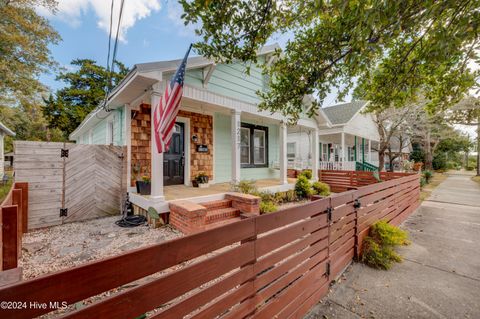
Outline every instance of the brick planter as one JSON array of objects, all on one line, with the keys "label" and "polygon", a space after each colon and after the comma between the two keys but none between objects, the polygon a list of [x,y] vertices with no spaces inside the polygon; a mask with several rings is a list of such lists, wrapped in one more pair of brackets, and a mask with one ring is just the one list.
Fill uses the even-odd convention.
[{"label": "brick planter", "polygon": [[247,213],[260,214],[259,206],[261,201],[260,197],[252,195],[240,193],[226,193],[226,199],[232,200],[232,207],[237,208],[242,213]]},{"label": "brick planter", "polygon": [[190,234],[205,230],[207,209],[203,206],[189,201],[183,200],[185,201],[177,201],[169,204],[170,210],[170,224],[177,229],[186,234]]}]

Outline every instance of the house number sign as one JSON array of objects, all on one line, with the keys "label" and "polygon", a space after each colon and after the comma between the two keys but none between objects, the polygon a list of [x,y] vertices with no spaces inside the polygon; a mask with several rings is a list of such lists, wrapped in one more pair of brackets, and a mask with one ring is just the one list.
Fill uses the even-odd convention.
[{"label": "house number sign", "polygon": [[197,152],[202,153],[207,153],[209,149],[208,150],[208,146],[204,144],[199,144],[201,145],[197,145]]}]

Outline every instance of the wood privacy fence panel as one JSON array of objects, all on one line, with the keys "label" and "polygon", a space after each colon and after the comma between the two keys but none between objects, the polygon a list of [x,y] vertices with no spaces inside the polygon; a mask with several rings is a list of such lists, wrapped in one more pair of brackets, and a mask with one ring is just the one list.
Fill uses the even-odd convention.
[{"label": "wood privacy fence panel", "polygon": [[61,224],[62,220],[59,213],[62,206],[63,172],[63,159],[60,155],[65,143],[45,142],[14,141],[14,160],[15,180],[20,181],[28,182],[29,188],[29,219],[28,224],[30,229],[47,226]]},{"label": "wood privacy fence panel", "polygon": [[[29,182],[29,229],[57,225],[63,223],[116,214],[120,211],[122,195],[126,188],[125,178],[126,167],[123,156],[124,148],[117,146],[95,145],[80,145],[69,143],[17,141],[14,143],[15,155],[14,160],[15,180]],[[62,149],[68,151],[68,156],[62,156]],[[61,215],[61,210],[66,208],[65,214]],[[63,155],[67,155],[64,150]]]},{"label": "wood privacy fence panel", "polygon": [[[124,254],[22,282],[0,289],[0,300],[47,303],[53,300],[67,301],[70,305],[103,293],[103,297],[88,301],[87,305],[64,314],[64,318],[120,318],[131,319],[148,312],[151,318],[182,318],[186,316],[194,318],[300,318],[327,293],[330,282],[335,279],[360,251],[363,238],[372,223],[383,217],[397,224],[407,217],[418,205],[419,175],[412,175],[364,187],[327,198],[317,199],[309,203],[270,214],[254,217],[207,231],[132,251]],[[0,310],[0,316],[20,318],[28,318],[49,312],[53,309],[39,309],[30,308],[23,310]]]}]

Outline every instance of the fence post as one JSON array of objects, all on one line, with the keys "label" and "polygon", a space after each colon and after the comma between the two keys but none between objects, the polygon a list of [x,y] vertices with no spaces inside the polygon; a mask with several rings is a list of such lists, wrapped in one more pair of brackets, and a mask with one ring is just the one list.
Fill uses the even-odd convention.
[{"label": "fence post", "polygon": [[327,276],[329,284],[332,280],[331,279],[331,268],[330,252],[331,236],[331,232],[332,218],[333,210],[331,196],[329,196],[328,199],[327,221],[328,232],[327,243]]},{"label": "fence post", "polygon": [[[360,252],[359,233],[358,229],[359,223],[359,217],[358,215],[360,207],[354,205],[355,211],[354,236],[355,236],[354,251],[354,257],[357,262],[360,258]],[[353,200],[355,204],[358,200],[358,190],[353,193]]]},{"label": "fence post", "polygon": [[246,304],[247,308],[248,309],[241,313],[242,317],[246,317],[248,315],[252,315],[256,310],[256,294],[255,281],[257,274],[255,271],[255,265],[257,261],[256,246],[257,234],[256,217],[259,215],[250,213],[244,213],[240,215],[241,219],[254,219],[254,233],[255,235],[249,238],[242,240],[240,244],[245,244],[251,242],[253,243],[254,255],[254,259],[250,262],[243,265],[240,268],[248,267],[249,266],[253,267],[253,277],[242,283],[241,285],[251,283],[252,287],[253,287],[252,294],[240,302]]},{"label": "fence post", "polygon": [[16,182],[14,188],[17,189],[21,189],[22,191],[22,208],[21,213],[22,229],[22,233],[27,233],[28,231],[28,183],[26,182]]},{"label": "fence post", "polygon": [[23,234],[22,230],[23,226],[22,217],[23,210],[22,199],[22,190],[20,189],[15,189],[15,185],[14,184],[14,188],[12,191],[12,205],[16,205],[17,207],[17,251],[18,257],[21,257],[21,248],[22,234]]},{"label": "fence post", "polygon": [[18,228],[18,206],[5,206],[1,208],[2,212],[2,238],[3,242],[2,261],[2,270],[6,270],[18,267],[17,266],[18,260],[18,248],[17,250],[18,242],[17,232]]}]

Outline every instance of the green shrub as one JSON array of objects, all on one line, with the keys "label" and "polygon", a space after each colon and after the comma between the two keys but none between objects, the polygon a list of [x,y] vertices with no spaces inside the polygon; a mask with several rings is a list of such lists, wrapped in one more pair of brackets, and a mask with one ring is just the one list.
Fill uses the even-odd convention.
[{"label": "green shrub", "polygon": [[370,233],[365,239],[363,245],[362,261],[366,264],[374,268],[382,269],[386,270],[390,269],[394,262],[402,262],[402,257],[395,252],[394,247],[400,245],[409,245],[408,233],[382,220],[377,222],[371,226]]},{"label": "green shrub", "polygon": [[422,188],[427,185],[426,179],[422,176],[420,179],[420,187]]},{"label": "green shrub", "polygon": [[276,192],[274,195],[274,202],[278,204],[280,204],[287,201],[286,194],[286,192]]},{"label": "green shrub", "polygon": [[255,196],[259,196],[261,198],[262,202],[274,202],[275,200],[275,195],[272,193],[265,191],[260,191],[262,192],[258,192],[258,194],[254,194]]},{"label": "green shrub", "polygon": [[255,184],[255,181],[251,180],[243,180],[238,183],[234,185],[233,190],[236,192],[238,192],[246,194],[252,194],[257,193],[257,188]]},{"label": "green shrub", "polygon": [[273,212],[277,211],[278,208],[277,207],[273,202],[269,201],[264,201],[260,202],[260,214],[264,214]]},{"label": "green shrub", "polygon": [[286,201],[289,202],[294,202],[298,200],[298,198],[295,190],[288,190],[286,193]]},{"label": "green shrub", "polygon": [[297,178],[297,180],[295,186],[295,191],[297,195],[297,197],[301,198],[305,198],[310,196],[313,192],[309,181],[306,176],[302,175]]},{"label": "green shrub", "polygon": [[423,177],[424,177],[427,184],[429,184],[433,176],[433,172],[428,170],[425,170],[423,173]]},{"label": "green shrub", "polygon": [[469,165],[469,166],[466,167],[466,170],[468,171],[472,171],[476,168],[474,167]]},{"label": "green shrub", "polygon": [[312,177],[312,170],[308,169],[303,171],[298,175],[301,176],[305,176],[309,181]]},{"label": "green shrub", "polygon": [[328,184],[321,182],[317,181],[312,184],[312,187],[314,194],[324,196],[329,196],[330,194],[330,187]]}]

